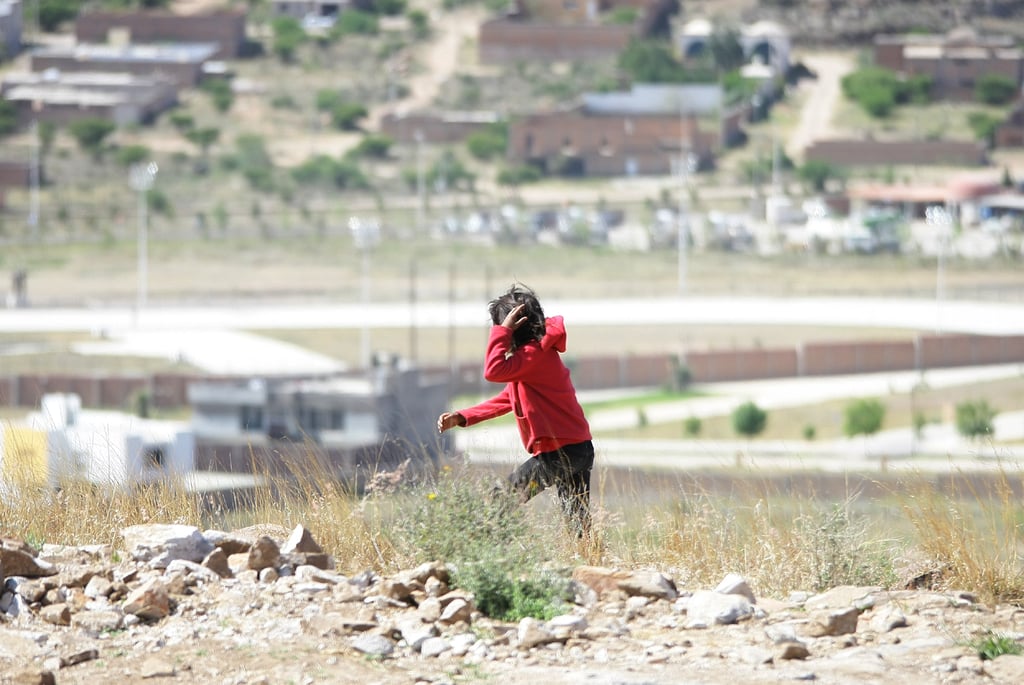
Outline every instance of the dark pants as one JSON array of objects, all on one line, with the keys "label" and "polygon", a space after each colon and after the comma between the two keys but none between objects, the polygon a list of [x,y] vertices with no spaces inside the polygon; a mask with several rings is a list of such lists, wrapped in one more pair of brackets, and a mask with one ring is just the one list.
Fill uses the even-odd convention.
[{"label": "dark pants", "polygon": [[568,523],[578,538],[589,534],[591,522],[589,502],[590,498],[590,478],[594,460],[594,450],[592,441],[588,441],[563,446],[559,450],[542,453],[531,458],[519,466],[509,477],[510,486],[519,496],[522,503],[527,501],[548,487],[555,486],[562,510]]}]

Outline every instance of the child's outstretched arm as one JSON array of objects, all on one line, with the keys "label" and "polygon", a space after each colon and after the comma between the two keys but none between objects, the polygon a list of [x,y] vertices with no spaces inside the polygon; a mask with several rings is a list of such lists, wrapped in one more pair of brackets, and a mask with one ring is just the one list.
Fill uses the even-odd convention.
[{"label": "child's outstretched arm", "polygon": [[444,432],[456,426],[466,426],[466,420],[464,416],[458,412],[445,412],[438,417],[437,426],[439,434]]}]

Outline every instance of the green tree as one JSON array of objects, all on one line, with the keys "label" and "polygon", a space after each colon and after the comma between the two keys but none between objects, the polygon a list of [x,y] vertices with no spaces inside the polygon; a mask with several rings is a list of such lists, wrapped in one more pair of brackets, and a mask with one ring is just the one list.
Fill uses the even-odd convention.
[{"label": "green tree", "polygon": [[498,185],[516,187],[522,185],[539,181],[543,176],[540,170],[532,165],[520,165],[522,166],[508,167],[500,170],[496,178]]},{"label": "green tree", "polygon": [[407,4],[406,0],[375,0],[374,7],[378,15],[387,16],[398,16],[402,14],[406,11]]},{"label": "green tree", "polygon": [[369,112],[363,104],[343,102],[334,107],[331,111],[331,120],[336,129],[350,131],[359,129],[359,120],[365,118]]},{"label": "green tree", "polygon": [[75,0],[40,0],[37,9],[40,28],[47,32],[56,32],[62,24],[75,18],[79,12],[80,4]]},{"label": "green tree", "polygon": [[17,130],[17,114],[14,104],[6,100],[0,100],[0,136],[6,136]]},{"label": "green tree", "polygon": [[466,139],[466,146],[472,156],[479,160],[486,161],[505,155],[508,144],[508,125],[502,121],[487,126],[481,130],[471,133]]},{"label": "green tree", "polygon": [[380,134],[368,134],[362,138],[356,146],[351,151],[352,156],[359,157],[381,159],[385,159],[389,156],[390,150],[394,142],[393,139],[388,136]]},{"label": "green tree", "polygon": [[104,141],[116,128],[114,123],[108,120],[99,118],[84,118],[71,123],[69,131],[83,151],[88,152],[95,160],[102,157]]},{"label": "green tree", "polygon": [[289,63],[293,61],[298,48],[306,39],[306,34],[298,19],[288,16],[282,16],[274,19],[271,26],[273,34],[273,40],[272,49],[282,62]]},{"label": "green tree", "polygon": [[625,6],[616,6],[607,15],[606,22],[611,25],[628,26],[635,24],[639,16],[639,12],[637,8]]},{"label": "green tree", "polygon": [[740,405],[733,411],[731,416],[733,429],[738,434],[750,438],[760,434],[766,426],[767,422],[767,413],[753,402],[749,401]]},{"label": "green tree", "polygon": [[120,166],[129,167],[149,158],[150,154],[149,148],[143,145],[136,144],[119,147],[116,153],[116,160]]},{"label": "green tree", "polygon": [[976,139],[983,142],[990,147],[994,145],[995,139],[995,133],[1002,121],[1001,119],[985,112],[970,112],[967,118],[967,122],[973,133]]},{"label": "green tree", "polygon": [[619,55],[618,62],[619,68],[626,72],[634,81],[652,83],[679,83],[686,80],[687,72],[675,57],[668,42],[664,41],[633,39]]},{"label": "green tree", "polygon": [[273,186],[273,162],[266,148],[264,140],[261,136],[250,134],[243,134],[236,139],[236,148],[235,161],[239,170],[253,188],[257,190],[271,190]]},{"label": "green tree", "polygon": [[797,169],[797,173],[801,180],[811,187],[814,191],[819,193],[824,191],[829,180],[842,178],[842,173],[839,168],[827,162],[819,160],[808,160]]},{"label": "green tree", "polygon": [[880,430],[885,416],[885,406],[880,401],[873,399],[861,399],[848,404],[845,410],[843,433],[849,437],[859,435],[872,435]]},{"label": "green tree", "polygon": [[1006,105],[1020,93],[1020,87],[1014,79],[1000,74],[987,74],[979,78],[975,86],[975,98],[982,103],[990,105]]},{"label": "green tree", "polygon": [[377,17],[371,13],[356,9],[349,9],[339,15],[331,31],[332,36],[337,37],[348,35],[377,35],[379,31],[379,23]]},{"label": "green tree", "polygon": [[202,128],[195,128],[188,130],[185,134],[186,139],[194,145],[199,148],[202,160],[202,168],[198,170],[201,174],[207,171],[209,163],[209,149],[219,140],[220,134],[220,129],[213,127],[204,127]]},{"label": "green tree", "polygon": [[230,84],[226,79],[218,78],[211,78],[202,82],[201,89],[210,96],[215,108],[222,114],[230,110],[234,100],[234,95]]},{"label": "green tree", "polygon": [[998,412],[989,405],[985,399],[976,401],[967,401],[956,405],[956,423],[957,431],[966,438],[974,440],[993,435],[994,431],[993,421]]},{"label": "green tree", "polygon": [[735,70],[744,64],[746,60],[738,31],[734,28],[729,27],[720,30],[716,29],[709,38],[708,49],[714,65],[721,73]]},{"label": "green tree", "polygon": [[406,14],[412,30],[413,36],[418,39],[424,39],[430,36],[431,30],[429,15],[424,11],[420,9],[413,9]]}]

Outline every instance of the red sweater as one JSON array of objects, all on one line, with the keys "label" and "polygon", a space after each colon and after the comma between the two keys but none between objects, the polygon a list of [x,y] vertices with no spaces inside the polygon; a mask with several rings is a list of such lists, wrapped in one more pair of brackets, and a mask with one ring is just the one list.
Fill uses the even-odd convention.
[{"label": "red sweater", "polygon": [[501,325],[493,326],[490,333],[484,367],[484,378],[491,382],[506,383],[504,390],[498,395],[475,406],[459,411],[469,426],[513,411],[524,446],[533,455],[591,439],[589,425],[578,401],[568,368],[563,363],[560,354],[566,350],[566,333],[561,316],[546,318],[546,333],[540,342],[532,341],[511,352],[513,331]]}]

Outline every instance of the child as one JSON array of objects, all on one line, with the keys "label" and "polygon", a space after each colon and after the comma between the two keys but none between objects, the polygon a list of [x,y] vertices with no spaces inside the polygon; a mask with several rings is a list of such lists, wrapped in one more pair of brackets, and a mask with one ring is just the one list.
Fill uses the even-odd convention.
[{"label": "child", "polygon": [[513,411],[523,444],[532,456],[509,476],[509,485],[523,503],[550,486],[555,486],[564,514],[577,537],[590,535],[590,477],[594,459],[594,450],[589,425],[578,401],[569,371],[559,356],[566,348],[566,334],[561,315],[546,319],[534,292],[524,286],[515,283],[508,291],[489,303],[489,311],[493,324],[489,337],[484,365],[484,378],[490,382],[506,383],[504,390],[496,396],[473,407],[441,414],[436,425],[441,433],[456,426],[469,426]]}]

